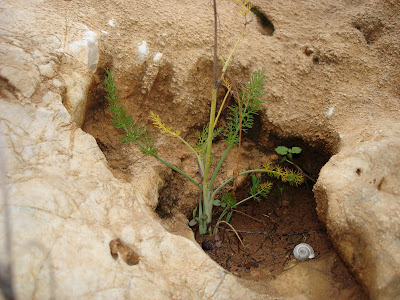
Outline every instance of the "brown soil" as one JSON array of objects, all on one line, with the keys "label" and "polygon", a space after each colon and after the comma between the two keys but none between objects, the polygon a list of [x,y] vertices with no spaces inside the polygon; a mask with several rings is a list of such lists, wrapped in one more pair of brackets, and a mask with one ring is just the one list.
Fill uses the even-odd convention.
[{"label": "brown soil", "polygon": [[[223,242],[221,248],[216,247],[214,239],[207,236],[201,236],[196,233],[196,238],[200,245],[203,243],[211,245],[213,249],[206,252],[226,270],[243,277],[252,279],[252,270],[256,268],[264,269],[265,274],[277,274],[283,271],[286,263],[290,262],[294,257],[292,251],[297,244],[305,242],[311,245],[315,251],[315,260],[331,250],[331,245],[324,226],[318,219],[315,210],[315,202],[311,191],[305,186],[298,187],[286,186],[282,196],[276,186],[268,198],[259,202],[251,200],[235,209],[230,223],[238,233],[245,247],[244,249],[236,235],[230,227],[224,224],[220,226],[219,234]],[[216,210],[212,219],[217,220],[222,210]]]},{"label": "brown soil", "polygon": [[[220,225],[219,234],[222,241],[222,246],[218,248],[215,239],[208,235],[200,236],[195,228],[195,236],[197,241],[211,258],[224,268],[239,277],[257,281],[264,281],[272,279],[300,263],[304,263],[296,260],[293,254],[294,247],[298,244],[304,242],[312,246],[315,252],[315,260],[327,260],[327,272],[334,278],[338,291],[346,289],[351,291],[350,295],[346,293],[345,299],[367,299],[366,295],[342,262],[336,255],[328,236],[324,225],[318,219],[315,208],[316,205],[310,185],[297,187],[286,185],[282,195],[275,185],[268,198],[259,202],[251,200],[237,208],[234,212],[230,223],[241,239],[245,247],[243,247],[232,228],[224,224]],[[245,185],[238,194],[238,198],[247,197],[249,183]],[[221,209],[215,209],[213,220],[218,219]],[[335,262],[329,266],[329,260],[333,254]]]}]

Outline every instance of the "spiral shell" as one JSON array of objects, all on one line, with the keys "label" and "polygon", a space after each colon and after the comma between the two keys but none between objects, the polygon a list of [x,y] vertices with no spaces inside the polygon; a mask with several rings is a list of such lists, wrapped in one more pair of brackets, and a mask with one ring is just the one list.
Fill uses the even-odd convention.
[{"label": "spiral shell", "polygon": [[314,251],[312,247],[309,245],[305,243],[300,243],[294,248],[293,253],[296,259],[298,260],[302,260],[311,259],[315,257]]}]

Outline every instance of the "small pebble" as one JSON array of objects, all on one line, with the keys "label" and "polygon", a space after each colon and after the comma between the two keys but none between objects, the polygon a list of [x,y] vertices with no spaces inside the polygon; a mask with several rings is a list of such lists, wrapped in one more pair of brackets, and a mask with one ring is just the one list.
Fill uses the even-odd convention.
[{"label": "small pebble", "polygon": [[207,251],[212,250],[213,250],[213,248],[208,240],[204,240],[202,243],[202,249]]}]

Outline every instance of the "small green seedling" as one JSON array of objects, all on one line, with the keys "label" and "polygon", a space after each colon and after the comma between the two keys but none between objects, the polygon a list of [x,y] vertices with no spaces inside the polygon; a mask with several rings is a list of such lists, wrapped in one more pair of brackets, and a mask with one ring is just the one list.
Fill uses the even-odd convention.
[{"label": "small green seedling", "polygon": [[300,147],[296,147],[288,148],[284,146],[277,146],[279,147],[275,148],[276,153],[277,153],[283,156],[279,162],[280,163],[287,162],[291,164],[306,177],[315,183],[316,181],[304,172],[294,161],[293,154],[300,154],[302,150]]},{"label": "small green seedling", "polygon": [[281,163],[287,160],[293,161],[293,154],[297,154],[301,153],[302,149],[300,147],[296,147],[288,148],[284,146],[278,146],[275,150],[278,154],[283,155],[282,159],[278,162]]},{"label": "small green seedling", "polygon": [[281,199],[283,197],[283,193],[285,188],[285,184],[284,183],[281,185],[277,185],[278,188],[280,193]]},{"label": "small green seedling", "polygon": [[255,175],[252,175],[252,185],[250,191],[250,196],[244,199],[239,202],[237,202],[235,197],[231,193],[227,193],[223,194],[221,200],[214,200],[214,206],[218,207],[219,206],[225,208],[218,219],[217,224],[221,221],[223,217],[227,214],[227,219],[226,217],[225,222],[229,223],[233,213],[232,209],[236,208],[239,205],[253,198],[259,202],[260,202],[262,198],[267,198],[268,195],[272,187],[272,182],[261,183],[261,179]]}]

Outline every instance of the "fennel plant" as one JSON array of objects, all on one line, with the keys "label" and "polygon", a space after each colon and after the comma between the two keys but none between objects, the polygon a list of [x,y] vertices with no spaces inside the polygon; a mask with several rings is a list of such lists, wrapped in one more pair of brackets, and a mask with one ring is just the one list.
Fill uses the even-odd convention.
[{"label": "fennel plant", "polygon": [[[229,203],[219,218],[218,223],[228,213],[229,219],[232,214],[228,210],[252,198],[258,199],[262,196],[266,196],[273,185],[269,183],[264,184],[258,179],[253,179],[253,190],[248,198],[238,202],[225,195],[221,200],[216,199],[223,187],[235,180],[236,177],[252,173],[265,173],[271,176],[296,185],[301,184],[304,178],[302,173],[279,167],[266,162],[263,168],[241,172],[232,177],[226,179],[220,186],[213,186],[222,165],[233,147],[240,146],[241,137],[242,133],[246,133],[253,125],[255,116],[262,108],[264,93],[263,93],[266,70],[261,70],[252,74],[250,80],[242,86],[232,86],[226,75],[228,67],[237,48],[244,35],[247,23],[246,17],[252,7],[248,0],[233,0],[241,5],[239,11],[245,18],[244,28],[226,60],[221,58],[223,66],[218,79],[217,74],[217,17],[216,0],[213,0],[214,14],[214,53],[213,86],[211,96],[209,122],[198,135],[198,142],[192,146],[182,138],[179,131],[175,131],[162,122],[161,117],[151,112],[150,116],[154,124],[160,131],[180,140],[195,156],[202,179],[198,181],[175,166],[161,158],[158,154],[154,139],[147,128],[136,123],[123,106],[118,103],[119,95],[115,82],[114,74],[110,70],[106,70],[105,89],[107,93],[106,98],[108,100],[113,123],[116,129],[124,131],[123,142],[134,142],[144,154],[150,155],[177,172],[197,186],[199,190],[199,202],[193,213],[193,218],[188,224],[192,226],[198,224],[200,234],[205,234],[212,231],[210,226],[214,206],[221,206],[221,203]],[[235,104],[227,107],[229,111],[225,128],[218,128],[217,124],[228,96],[231,92],[235,97]],[[213,138],[221,134],[226,145],[226,151],[219,157],[212,157]],[[223,85],[228,89],[221,105],[217,111],[217,91]],[[218,161],[215,168],[211,169],[211,161]]]}]

